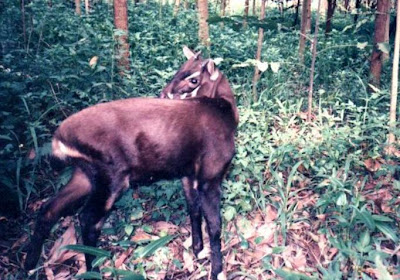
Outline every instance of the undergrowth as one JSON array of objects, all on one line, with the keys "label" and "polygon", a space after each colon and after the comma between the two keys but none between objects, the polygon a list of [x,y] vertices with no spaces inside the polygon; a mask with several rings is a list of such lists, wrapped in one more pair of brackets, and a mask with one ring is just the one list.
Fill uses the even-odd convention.
[{"label": "undergrowth", "polygon": [[[229,79],[239,104],[240,122],[236,139],[237,152],[223,187],[223,208],[226,267],[233,278],[237,275],[254,279],[279,276],[286,279],[371,279],[379,275],[399,275],[399,196],[398,159],[386,157],[384,151],[387,133],[389,66],[384,69],[382,89],[371,93],[368,89],[368,60],[372,44],[373,17],[369,15],[360,18],[358,24],[353,24],[349,15],[337,14],[334,19],[335,29],[329,37],[320,36],[316,69],[313,120],[310,124],[305,121],[306,96],[308,88],[309,56],[305,65],[300,65],[297,58],[298,30],[292,27],[292,13],[281,17],[273,10],[268,10],[262,60],[269,63],[269,67],[262,75],[258,87],[258,102],[252,102],[251,83],[253,72],[252,60],[256,49],[258,21],[250,18],[248,29],[242,29],[237,18],[222,19],[215,16],[210,19],[211,53],[213,58],[222,58],[219,67]],[[20,233],[10,230],[10,216],[22,217],[18,226],[27,234],[30,229],[28,223],[42,198],[50,196],[68,181],[70,170],[54,175],[48,163],[51,135],[59,123],[74,112],[93,104],[114,99],[143,96],[156,96],[185,60],[180,52],[183,45],[199,49],[197,35],[197,13],[193,10],[181,11],[177,18],[172,18],[172,6],[161,7],[155,2],[129,7],[131,56],[131,73],[122,79],[115,70],[112,7],[102,3],[95,4],[90,15],[78,17],[70,7],[61,1],[54,1],[50,9],[44,1],[31,1],[26,8],[27,29],[24,37],[18,19],[22,17],[17,1],[7,1],[0,13],[0,94],[2,101],[0,107],[1,181],[1,238],[8,241],[8,255],[19,249],[10,247]],[[164,221],[183,226],[187,224],[184,199],[178,182],[162,182],[128,191],[117,204],[118,210],[112,214],[104,232],[111,236],[113,257],[105,254],[99,262],[116,258],[131,246],[141,246],[140,242],[132,242],[131,238],[141,232],[164,236],[166,231],[157,231],[153,221]],[[151,272],[184,270],[175,279],[184,278],[194,272],[161,241],[153,258],[136,262],[133,256],[124,269],[155,278]],[[4,269],[7,279],[17,279],[21,272],[14,265]],[[257,223],[261,220],[274,230],[270,241],[264,228]],[[259,256],[257,246],[265,249]],[[97,64],[89,63],[96,56]],[[245,229],[255,229],[250,235]]]}]

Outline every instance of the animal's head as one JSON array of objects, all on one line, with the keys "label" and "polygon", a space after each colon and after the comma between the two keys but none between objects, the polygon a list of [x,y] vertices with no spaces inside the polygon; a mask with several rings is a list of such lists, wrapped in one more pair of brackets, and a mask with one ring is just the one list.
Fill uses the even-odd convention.
[{"label": "animal's head", "polygon": [[215,96],[218,83],[222,75],[216,67],[211,59],[202,59],[199,52],[195,53],[186,46],[182,48],[184,54],[188,60],[185,62],[170,82],[161,93],[160,98],[179,99],[184,99],[193,97],[204,96],[214,98]]}]

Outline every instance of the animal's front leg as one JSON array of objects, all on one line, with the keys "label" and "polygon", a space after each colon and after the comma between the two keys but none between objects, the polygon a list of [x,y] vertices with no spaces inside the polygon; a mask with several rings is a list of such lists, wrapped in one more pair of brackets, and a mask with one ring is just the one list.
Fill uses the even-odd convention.
[{"label": "animal's front leg", "polygon": [[208,234],[209,235],[211,251],[211,279],[216,280],[218,276],[222,271],[222,264],[221,241],[221,226],[220,203],[220,199],[221,193],[220,189],[221,181],[220,179],[216,179],[207,182],[202,185],[200,190],[200,194],[201,208],[206,221]]}]

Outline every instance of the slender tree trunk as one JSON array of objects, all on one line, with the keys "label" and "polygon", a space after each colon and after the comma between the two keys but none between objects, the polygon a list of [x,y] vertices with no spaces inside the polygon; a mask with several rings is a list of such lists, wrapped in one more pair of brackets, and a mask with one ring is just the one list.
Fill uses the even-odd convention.
[{"label": "slender tree trunk", "polygon": [[257,1],[253,0],[252,5],[252,15],[255,16],[256,14],[256,2]]},{"label": "slender tree trunk", "polygon": [[312,0],[308,0],[307,3],[307,15],[306,19],[307,17],[306,26],[306,33],[309,34],[311,29],[311,8]]},{"label": "slender tree trunk", "polygon": [[180,4],[180,0],[175,0],[174,10],[173,12],[173,16],[176,17],[179,11]]},{"label": "slender tree trunk", "polygon": [[380,82],[382,66],[382,51],[378,48],[378,44],[385,42],[386,26],[387,17],[388,9],[390,2],[390,0],[380,0],[377,2],[377,6],[375,22],[374,45],[371,57],[370,70],[370,83],[378,88],[380,86]]},{"label": "slender tree trunk", "polygon": [[[392,72],[391,95],[390,105],[389,126],[391,130],[395,129],[396,125],[397,98],[398,86],[399,63],[400,41],[400,1],[397,1],[396,31],[395,37],[394,50],[393,65]],[[391,154],[394,147],[392,146],[395,141],[395,135],[390,131],[388,138],[389,149],[388,153]]]},{"label": "slender tree trunk", "polygon": [[296,0],[297,2],[295,8],[295,13],[294,17],[293,26],[294,28],[298,23],[298,18],[299,12],[300,0]]},{"label": "slender tree trunk", "polygon": [[[385,33],[385,37],[384,42],[389,45],[390,33],[390,16],[391,4],[390,0],[389,1],[389,6],[387,12],[386,22]],[[389,59],[389,53],[382,53],[382,59],[384,63],[388,61]]]},{"label": "slender tree trunk", "polygon": [[[228,0],[221,0],[220,7],[220,15],[221,17],[225,17],[226,13],[226,1]],[[220,27],[222,28],[224,27],[224,23],[222,20],[220,23]]]},{"label": "slender tree trunk", "polygon": [[130,70],[130,56],[129,52],[128,31],[128,27],[127,4],[127,0],[114,0],[114,20],[115,28],[120,32],[122,32],[122,34],[115,35],[116,39],[118,43],[117,51],[117,55],[118,65],[120,70],[120,74],[123,75],[128,71]]},{"label": "slender tree trunk", "polygon": [[200,41],[204,46],[208,47],[210,46],[209,31],[207,20],[208,20],[208,0],[198,0],[198,9],[199,29],[199,37]]},{"label": "slender tree trunk", "polygon": [[[257,85],[259,78],[260,72],[257,65],[256,64],[254,71],[254,73],[252,87],[253,101],[256,102],[258,98],[257,93]],[[261,61],[261,56],[263,39],[263,35],[264,29],[260,27],[258,31],[258,38],[257,49],[256,58],[254,58],[258,61]],[[266,0],[262,0],[261,4],[261,8],[260,17],[259,16],[260,21],[264,20],[265,16],[265,10]]]},{"label": "slender tree trunk", "polygon": [[335,11],[336,5],[336,0],[328,0],[327,3],[328,5],[327,10],[327,14],[325,32],[325,36],[328,36],[329,34],[332,30],[332,19]]},{"label": "slender tree trunk", "polygon": [[308,99],[308,106],[307,121],[310,122],[312,118],[311,119],[312,114],[312,110],[313,92],[313,88],[314,76],[315,68],[316,54],[318,39],[318,31],[320,12],[321,0],[318,0],[318,7],[317,16],[315,24],[315,28],[312,49],[312,61],[310,73],[310,81]]},{"label": "slender tree trunk", "polygon": [[21,0],[21,13],[22,27],[23,31],[24,45],[27,50],[27,45],[26,47],[27,42],[26,31],[25,14],[25,1],[23,0]]},{"label": "slender tree trunk", "polygon": [[75,0],[75,11],[77,15],[81,15],[81,4],[80,0]]},{"label": "slender tree trunk", "polygon": [[356,7],[356,14],[354,16],[354,23],[357,23],[358,19],[358,15],[360,11],[359,10],[361,7],[361,0],[356,0],[355,9]]},{"label": "slender tree trunk", "polygon": [[308,14],[309,16],[309,11],[308,7],[310,6],[311,0],[303,0],[302,14],[301,21],[300,35],[299,46],[299,59],[300,63],[304,63],[304,58],[305,46],[309,28],[309,21]]},{"label": "slender tree trunk", "polygon": [[183,5],[185,10],[187,10],[189,8],[189,4],[188,0],[184,0],[184,5]]},{"label": "slender tree trunk", "polygon": [[347,14],[349,11],[350,5],[349,7],[350,0],[345,0],[344,3],[344,7]]},{"label": "slender tree trunk", "polygon": [[89,14],[90,11],[88,10],[90,9],[89,0],[85,0],[85,13],[88,14]]},{"label": "slender tree trunk", "polygon": [[247,26],[247,22],[249,11],[249,0],[245,0],[244,12],[243,27],[244,28],[248,27]]}]

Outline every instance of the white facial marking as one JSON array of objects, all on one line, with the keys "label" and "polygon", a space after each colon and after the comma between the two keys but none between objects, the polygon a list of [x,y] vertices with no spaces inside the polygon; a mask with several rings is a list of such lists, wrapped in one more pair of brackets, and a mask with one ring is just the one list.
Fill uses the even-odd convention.
[{"label": "white facial marking", "polygon": [[196,97],[197,95],[198,89],[199,91],[200,86],[199,86],[191,92],[191,97]]},{"label": "white facial marking", "polygon": [[185,99],[187,95],[187,93],[183,93],[185,94],[180,95],[180,99]]},{"label": "white facial marking", "polygon": [[195,72],[191,75],[185,78],[185,80],[188,80],[195,77],[200,76],[201,72],[197,71],[198,72]]},{"label": "white facial marking", "polygon": [[169,93],[167,93],[167,97],[170,99],[173,99],[173,93],[172,95],[169,91]]}]

